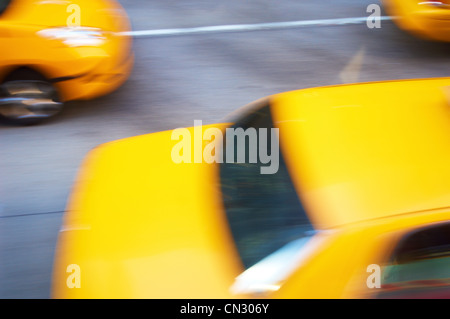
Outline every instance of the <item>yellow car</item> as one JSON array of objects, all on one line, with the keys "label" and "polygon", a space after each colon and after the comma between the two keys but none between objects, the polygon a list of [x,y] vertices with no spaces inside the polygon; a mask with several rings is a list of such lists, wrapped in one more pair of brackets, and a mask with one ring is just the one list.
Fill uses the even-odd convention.
[{"label": "yellow car", "polygon": [[61,110],[65,101],[91,99],[109,93],[121,85],[130,74],[133,64],[132,39],[122,33],[130,30],[130,25],[124,9],[114,0],[60,0],[52,1],[30,0],[0,0],[0,35],[1,39],[0,62],[0,115],[13,122],[22,123],[34,123],[53,116]]},{"label": "yellow car", "polygon": [[450,297],[450,78],[368,83],[307,89],[274,95],[256,102],[242,110],[237,120],[229,123],[184,128],[129,138],[104,144],[91,151],[83,165],[68,205],[58,242],[54,266],[52,296],[58,298],[341,298]]},{"label": "yellow car", "polygon": [[437,41],[450,41],[450,0],[431,1],[409,0],[383,0],[384,7],[389,15],[395,17],[394,21],[402,29],[422,38]]}]

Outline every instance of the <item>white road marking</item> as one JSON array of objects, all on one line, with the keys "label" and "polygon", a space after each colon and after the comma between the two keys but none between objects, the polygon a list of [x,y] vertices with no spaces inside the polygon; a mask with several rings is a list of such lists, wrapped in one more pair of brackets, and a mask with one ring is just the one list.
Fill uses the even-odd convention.
[{"label": "white road marking", "polygon": [[365,48],[366,47],[362,46],[351,59],[348,64],[344,67],[339,76],[343,83],[353,83],[358,82],[360,74],[361,66],[362,66],[365,54]]},{"label": "white road marking", "polygon": [[[182,28],[147,30],[123,32],[119,33],[120,35],[138,37],[149,37],[172,36],[207,33],[238,32],[252,31],[269,30],[294,28],[322,26],[336,26],[366,23],[368,17],[354,17],[352,18],[343,18],[329,19],[309,20],[278,22],[270,23],[248,24],[227,25],[209,26],[204,27]],[[384,16],[380,17],[380,21],[392,20],[392,17]]]}]

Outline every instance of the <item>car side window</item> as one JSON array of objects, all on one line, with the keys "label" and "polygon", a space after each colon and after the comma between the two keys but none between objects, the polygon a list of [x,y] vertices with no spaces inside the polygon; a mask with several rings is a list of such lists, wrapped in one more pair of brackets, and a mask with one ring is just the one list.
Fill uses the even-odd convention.
[{"label": "car side window", "polygon": [[11,1],[12,0],[0,0],[0,15],[4,12],[9,5]]},{"label": "car side window", "polygon": [[382,298],[450,298],[450,222],[445,222],[431,225],[411,232],[407,234],[399,241],[386,265],[382,268],[382,283],[380,293],[375,297]]}]

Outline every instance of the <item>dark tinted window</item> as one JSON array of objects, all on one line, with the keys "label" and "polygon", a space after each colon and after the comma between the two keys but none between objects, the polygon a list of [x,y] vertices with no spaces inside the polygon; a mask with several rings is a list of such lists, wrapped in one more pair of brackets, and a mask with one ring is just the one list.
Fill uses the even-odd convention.
[{"label": "dark tinted window", "polygon": [[383,269],[382,293],[378,295],[381,298],[411,298],[415,297],[420,298],[450,298],[450,223],[444,223],[427,227],[413,232],[405,236],[399,243],[395,249],[388,263]]},{"label": "dark tinted window", "polygon": [[11,0],[0,0],[0,15],[4,12],[11,2]]},{"label": "dark tinted window", "polygon": [[[268,165],[261,163],[259,156],[256,163],[250,163],[247,155],[245,163],[222,163],[220,169],[220,176],[224,203],[230,227],[238,250],[245,267],[248,268],[287,244],[297,239],[310,235],[313,228],[296,193],[281,153],[278,147],[271,149],[271,139],[269,138],[267,143],[268,153],[279,152],[279,168],[275,174],[261,174],[260,167]],[[272,129],[273,125],[269,105],[267,105],[236,123],[232,128],[255,128],[258,132],[260,128]],[[246,142],[246,154],[248,155],[249,146]],[[235,142],[235,156],[237,151]],[[266,135],[270,138],[270,132]],[[224,142],[228,145],[226,138]]]}]

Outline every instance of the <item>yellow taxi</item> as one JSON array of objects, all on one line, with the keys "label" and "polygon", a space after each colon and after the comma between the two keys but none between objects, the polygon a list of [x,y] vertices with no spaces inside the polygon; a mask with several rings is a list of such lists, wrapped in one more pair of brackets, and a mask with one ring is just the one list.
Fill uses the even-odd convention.
[{"label": "yellow taxi", "polygon": [[450,78],[379,82],[306,89],[278,94],[255,102],[241,110],[237,119],[223,124],[201,125],[118,140],[96,147],[85,159],[67,207],[55,255],[52,289],[53,298],[386,298],[450,298]]},{"label": "yellow taxi", "polygon": [[130,30],[130,24],[124,9],[114,0],[57,0],[53,1],[35,0],[0,0],[0,37],[1,41],[0,60],[0,115],[9,120],[20,124],[34,123],[51,117],[59,113],[65,101],[91,99],[108,93],[119,87],[129,77],[133,64],[132,39],[124,33]]},{"label": "yellow taxi", "polygon": [[389,15],[395,17],[394,22],[402,29],[422,38],[437,41],[450,41],[450,0],[431,1],[409,0],[383,0],[384,7]]}]

